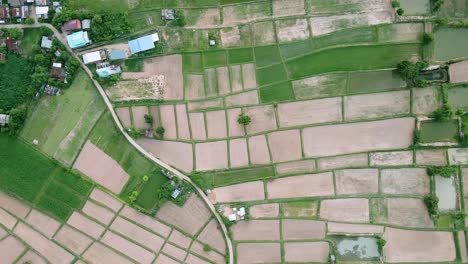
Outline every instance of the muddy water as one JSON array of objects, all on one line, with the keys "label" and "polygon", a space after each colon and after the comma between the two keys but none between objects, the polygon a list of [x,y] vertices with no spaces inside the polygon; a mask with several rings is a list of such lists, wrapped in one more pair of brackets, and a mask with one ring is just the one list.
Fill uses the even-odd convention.
[{"label": "muddy water", "polygon": [[332,239],[336,242],[337,252],[337,256],[338,260],[350,261],[363,260],[379,260],[380,256],[378,249],[377,242],[377,238],[373,237],[357,237],[337,236]]},{"label": "muddy water", "polygon": [[457,195],[455,182],[454,177],[447,178],[439,176],[435,176],[435,189],[436,195],[439,199],[438,206],[441,212],[454,209],[456,208],[457,199]]}]

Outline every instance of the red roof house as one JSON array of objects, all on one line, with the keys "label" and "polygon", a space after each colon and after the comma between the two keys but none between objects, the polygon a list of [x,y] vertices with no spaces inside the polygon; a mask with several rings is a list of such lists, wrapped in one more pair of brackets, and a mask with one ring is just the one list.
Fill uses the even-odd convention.
[{"label": "red roof house", "polygon": [[6,39],[6,43],[7,49],[14,51],[17,51],[18,49],[18,42],[17,40],[10,37],[7,37]]},{"label": "red roof house", "polygon": [[8,8],[5,6],[0,6],[0,24],[6,23],[7,18],[8,20],[9,15]]},{"label": "red roof house", "polygon": [[81,28],[81,21],[77,19],[66,22],[62,27],[62,31],[69,31],[80,30]]}]

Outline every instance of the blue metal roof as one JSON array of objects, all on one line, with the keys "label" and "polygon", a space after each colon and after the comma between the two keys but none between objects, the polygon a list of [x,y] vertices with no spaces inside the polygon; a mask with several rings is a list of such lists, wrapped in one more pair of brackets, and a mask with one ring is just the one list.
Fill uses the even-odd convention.
[{"label": "blue metal roof", "polygon": [[67,41],[69,45],[72,49],[82,47],[90,43],[87,32],[81,31],[79,31],[67,36]]},{"label": "blue metal roof", "polygon": [[121,50],[111,50],[109,56],[111,61],[112,60],[121,60],[126,58],[125,51]]},{"label": "blue metal roof", "polygon": [[134,54],[144,51],[149,50],[155,48],[155,47],[152,36],[150,35],[142,37],[141,37],[137,39],[129,41],[128,43],[130,47],[131,53]]}]

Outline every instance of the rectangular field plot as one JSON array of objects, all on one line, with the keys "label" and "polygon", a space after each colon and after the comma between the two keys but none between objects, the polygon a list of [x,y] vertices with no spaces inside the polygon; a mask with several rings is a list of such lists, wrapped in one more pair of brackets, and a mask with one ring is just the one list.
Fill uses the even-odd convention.
[{"label": "rectangular field plot", "polygon": [[388,70],[382,70],[378,71],[373,71],[351,72],[349,76],[349,94],[371,93],[376,92],[381,92],[401,89],[406,87],[406,83],[401,79],[396,71]]},{"label": "rectangular field plot", "polygon": [[207,51],[203,53],[203,63],[205,67],[210,67],[223,66],[227,64],[227,56],[226,51],[222,50],[218,50],[220,51]]},{"label": "rectangular field plot", "polygon": [[311,54],[286,62],[286,67],[292,79],[302,78],[311,75],[329,72],[340,71],[346,71],[367,70],[381,68],[394,68],[400,61],[412,58],[419,58],[421,50],[420,45],[414,44],[401,44],[399,45],[371,46],[357,46],[353,47],[337,48]]},{"label": "rectangular field plot", "polygon": [[348,73],[331,73],[329,74],[325,74],[294,81],[292,81],[293,88],[296,99],[312,99],[316,98],[338,96],[346,94],[346,89],[348,78]]},{"label": "rectangular field plot", "polygon": [[468,107],[468,99],[467,101],[468,95],[468,88],[464,87],[455,87],[457,88],[452,88],[448,90],[448,102],[451,107],[455,109],[467,109]]},{"label": "rectangular field plot", "polygon": [[280,243],[238,243],[237,246],[237,256],[238,254],[237,260],[239,264],[262,263],[281,263],[281,247]]},{"label": "rectangular field plot", "polygon": [[252,48],[242,48],[240,49],[232,49],[228,50],[228,55],[229,63],[231,64],[235,64],[252,62],[253,60],[253,52]]},{"label": "rectangular field plot", "polygon": [[403,8],[405,12],[406,13],[403,14],[412,16],[415,15],[422,15],[429,14],[431,11],[430,0],[400,0],[400,4],[401,8]]},{"label": "rectangular field plot", "polygon": [[305,54],[309,53],[313,50],[313,46],[312,45],[311,40],[302,40],[304,41],[299,41],[291,43],[286,44],[282,44],[278,47],[280,47],[280,51],[284,59],[288,59],[299,56],[303,56]]},{"label": "rectangular field plot", "polygon": [[313,49],[316,50],[338,45],[342,45],[343,43],[350,44],[369,43],[373,43],[377,41],[377,31],[376,27],[362,27],[356,28],[346,29],[336,32],[334,32],[312,38],[311,43]]},{"label": "rectangular field plot", "polygon": [[240,3],[242,4],[227,6],[222,8],[224,24],[236,24],[239,22],[246,22],[258,19],[272,16],[272,8],[271,1],[257,1],[246,3],[242,0],[222,0],[223,4],[226,3]]},{"label": "rectangular field plot", "polygon": [[432,121],[425,121],[421,123],[420,134],[421,143],[449,142],[457,142],[459,130],[458,121],[456,120],[451,120],[449,121],[444,121],[440,122]]},{"label": "rectangular field plot", "polygon": [[244,169],[238,169],[222,171],[210,172],[200,173],[199,176],[203,178],[210,186],[217,187],[229,185],[256,180],[266,179],[274,176],[273,166],[263,166],[259,167]]},{"label": "rectangular field plot", "polygon": [[468,7],[465,0],[446,0],[437,14],[443,17],[467,17],[467,7]]},{"label": "rectangular field plot", "polygon": [[245,201],[261,200],[265,199],[264,189],[264,185],[262,181],[256,181],[252,182],[249,182],[220,187],[213,189],[213,194],[215,195],[211,198],[213,203],[240,202]]},{"label": "rectangular field plot", "polygon": [[187,53],[183,55],[183,71],[186,72],[192,72],[199,73],[203,72],[203,65],[202,54],[200,53]]},{"label": "rectangular field plot", "polygon": [[466,57],[468,56],[468,50],[465,48],[468,44],[468,28],[455,28],[443,27],[435,31],[434,52],[434,59],[438,61],[446,61],[459,58]]},{"label": "rectangular field plot", "polygon": [[297,102],[278,104],[277,111],[279,118],[279,126],[281,127],[296,126],[309,124],[313,124],[337,121],[341,121],[342,117],[341,100],[340,96],[334,98],[330,98]]},{"label": "rectangular field plot", "polygon": [[279,42],[289,42],[299,40],[308,39],[310,36],[307,19],[292,19],[290,20],[280,20],[275,22],[277,30],[277,36]]},{"label": "rectangular field plot", "polygon": [[283,64],[276,64],[276,65],[265,67],[266,68],[257,69],[257,81],[260,86],[283,81],[287,80],[287,74],[284,68]]},{"label": "rectangular field plot", "polygon": [[[383,43],[390,42],[419,42],[422,38],[422,34],[424,30],[422,23],[403,23],[401,24],[395,24],[385,25],[378,27],[378,38],[379,42]],[[417,2],[417,0],[410,0],[413,2]],[[425,0],[423,1],[429,1]]]},{"label": "rectangular field plot", "polygon": [[259,93],[260,91],[260,96],[262,103],[278,102],[294,100],[294,94],[291,83],[288,81],[280,83],[279,83],[266,86],[260,88]]},{"label": "rectangular field plot", "polygon": [[254,50],[255,58],[257,67],[263,67],[279,63],[282,61],[279,49],[277,45],[276,45],[271,46],[255,47]]},{"label": "rectangular field plot", "polygon": [[391,7],[384,1],[362,0],[337,0],[333,1],[321,0],[306,0],[306,8],[309,14],[329,14],[351,12],[363,12],[388,10]]}]

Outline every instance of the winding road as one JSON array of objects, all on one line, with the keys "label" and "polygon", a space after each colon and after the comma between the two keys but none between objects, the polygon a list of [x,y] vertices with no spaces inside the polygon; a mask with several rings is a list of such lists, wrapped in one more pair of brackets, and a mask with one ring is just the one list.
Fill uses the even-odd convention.
[{"label": "winding road", "polygon": [[229,263],[233,264],[234,259],[232,242],[228,235],[228,231],[216,209],[202,190],[196,185],[192,181],[189,177],[161,160],[153,156],[139,145],[138,145],[134,139],[127,134],[116,113],[111,102],[101,85],[97,81],[93,79],[93,74],[74,51],[69,47],[65,38],[59,31],[50,24],[40,23],[36,23],[31,25],[20,24],[0,25],[0,28],[18,28],[22,29],[27,28],[38,28],[43,26],[47,27],[53,31],[54,35],[66,48],[80,63],[80,64],[97,88],[113,118],[115,123],[128,142],[143,155],[165,169],[169,171],[181,179],[185,180],[191,184],[197,191],[218,221],[218,223],[222,230],[227,244],[229,255]]}]

